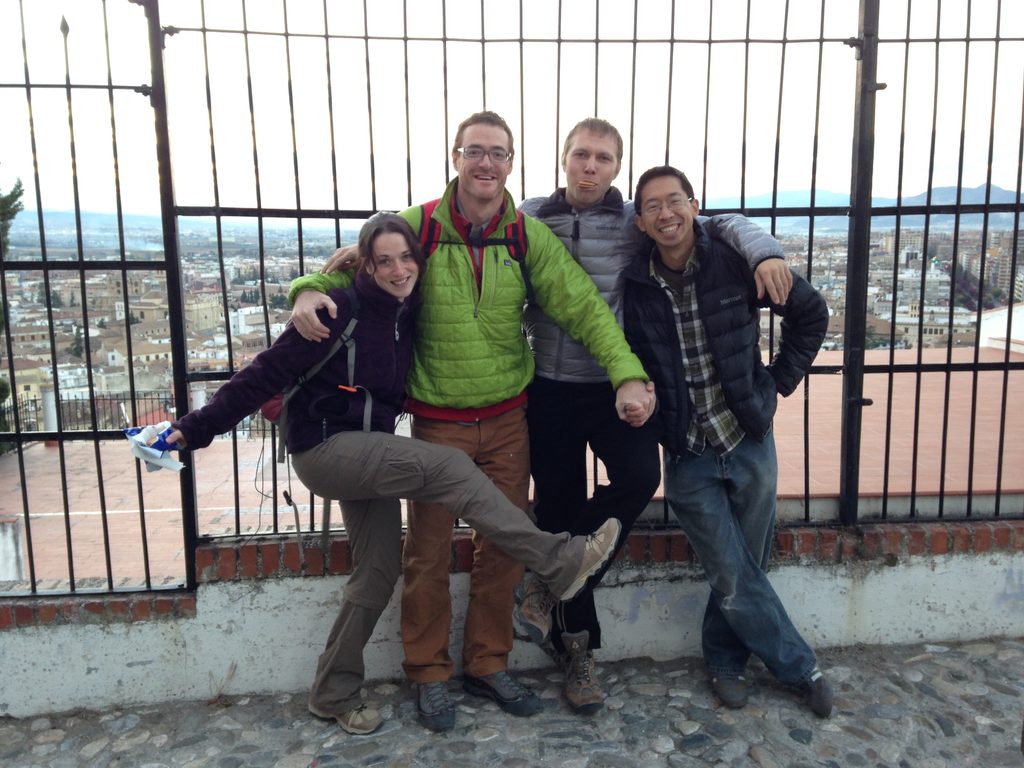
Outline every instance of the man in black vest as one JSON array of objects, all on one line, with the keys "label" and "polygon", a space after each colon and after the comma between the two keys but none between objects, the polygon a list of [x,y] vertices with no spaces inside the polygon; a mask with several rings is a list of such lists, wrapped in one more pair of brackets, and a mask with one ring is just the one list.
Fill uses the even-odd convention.
[{"label": "man in black vest", "polygon": [[[641,248],[624,273],[623,315],[626,337],[653,379],[660,397],[655,427],[665,448],[664,485],[666,498],[702,565],[711,588],[702,626],[702,648],[716,694],[727,707],[744,707],[749,693],[743,671],[751,654],[757,655],[776,678],[800,691],[817,717],[829,717],[833,704],[833,690],[819,668],[813,651],[795,628],[766,575],[772,545],[776,506],[777,463],[772,426],[778,395],[789,396],[806,375],[825,335],[829,315],[824,300],[804,279],[794,273],[793,286],[784,305],[760,299],[747,262],[695,219],[699,209],[692,185],[680,170],[666,166],[649,169],[639,179],[635,194],[636,226],[654,241]],[[764,365],[759,344],[760,307],[769,306],[782,317],[780,347],[769,366]]]}]

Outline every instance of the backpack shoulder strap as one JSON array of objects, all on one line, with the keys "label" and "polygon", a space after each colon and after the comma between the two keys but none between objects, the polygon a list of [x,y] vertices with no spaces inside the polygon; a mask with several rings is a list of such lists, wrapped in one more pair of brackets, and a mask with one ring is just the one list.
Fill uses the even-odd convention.
[{"label": "backpack shoulder strap", "polygon": [[[354,287],[350,285],[343,290],[350,304],[351,312],[350,320],[341,334],[333,343],[325,356],[299,376],[295,383],[284,391],[281,410],[278,420],[278,462],[283,463],[286,450],[285,437],[288,405],[290,400],[306,382],[313,378],[342,347],[354,349],[355,341],[352,335],[358,320],[359,304],[359,299]],[[348,354],[348,378],[351,386],[354,376],[354,368],[355,354]]]},{"label": "backpack shoulder strap", "polygon": [[421,215],[418,235],[419,243],[426,258],[436,249],[440,239],[440,224],[433,218],[433,214],[440,202],[440,198],[419,206]]},{"label": "backpack shoulder strap", "polygon": [[505,242],[513,259],[518,262],[525,286],[527,303],[533,303],[535,297],[526,261],[526,256],[528,248],[528,238],[522,211],[517,210],[516,219],[505,227]]}]

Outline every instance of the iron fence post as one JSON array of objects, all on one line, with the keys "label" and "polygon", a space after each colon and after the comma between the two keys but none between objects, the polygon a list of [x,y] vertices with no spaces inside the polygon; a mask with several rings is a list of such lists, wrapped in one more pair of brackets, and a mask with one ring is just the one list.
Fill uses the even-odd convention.
[{"label": "iron fence post", "polygon": [[860,8],[859,38],[847,42],[855,51],[858,59],[855,98],[853,148],[851,172],[851,209],[848,241],[845,322],[843,345],[844,363],[839,511],[842,525],[857,524],[858,509],[862,408],[872,403],[863,397],[864,358],[871,217],[871,201],[874,149],[875,96],[877,90],[886,87],[877,83],[877,63],[879,0],[862,0]]},{"label": "iron fence post", "polygon": [[[185,413],[188,408],[188,390],[183,303],[178,247],[177,218],[172,177],[163,62],[163,49],[164,35],[160,22],[158,0],[135,0],[144,6],[148,27],[152,84],[150,98],[154,113],[157,162],[159,175],[159,186],[170,327],[175,414]],[[191,465],[180,471],[180,482],[186,587],[191,590],[196,586],[195,561],[197,541],[197,527],[195,481]]]}]

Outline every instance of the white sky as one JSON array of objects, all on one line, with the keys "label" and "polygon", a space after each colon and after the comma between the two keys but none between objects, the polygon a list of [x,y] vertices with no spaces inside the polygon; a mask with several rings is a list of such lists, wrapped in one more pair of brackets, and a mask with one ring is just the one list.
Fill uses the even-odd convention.
[{"label": "white sky", "polygon": [[[790,0],[787,25],[784,0],[755,0],[747,20],[747,0],[676,0],[658,0],[644,0],[634,21],[634,3],[623,0],[506,0],[481,7],[480,0],[446,0],[446,27],[442,27],[441,0],[408,0],[407,28],[410,41],[406,60],[401,40],[371,41],[368,59],[373,102],[367,111],[367,54],[362,40],[332,39],[329,44],[340,208],[395,208],[437,196],[444,184],[453,129],[463,117],[485,106],[505,116],[515,132],[517,156],[509,184],[514,196],[547,194],[561,179],[556,168],[561,137],[578,119],[595,113],[616,123],[628,143],[618,184],[627,194],[642,169],[668,160],[703,185],[705,103],[708,123],[706,204],[718,198],[769,193],[773,185],[782,45],[753,42],[746,72],[746,174],[742,174],[744,44],[721,42],[711,46],[709,90],[707,37],[730,40],[754,40],[815,39],[820,35],[822,0]],[[956,185],[963,129],[963,185],[970,188],[985,183],[991,130],[993,183],[1013,190],[1018,173],[1024,86],[1024,1],[1003,0],[998,31],[995,0],[968,0],[943,0],[938,20],[936,0],[913,0],[908,36],[918,39],[972,36],[969,60],[963,41],[942,41],[937,74],[934,42],[910,45],[903,191],[906,196],[924,192],[932,154],[931,133],[935,121],[934,185]],[[277,35],[248,35],[262,206],[333,208],[324,14],[322,0],[250,1],[243,6],[249,30],[273,32],[288,31],[312,36],[292,38],[291,59],[301,200],[296,201],[284,37]],[[24,9],[30,79],[37,84],[65,82],[60,17],[67,16],[72,82],[104,85],[107,79],[102,0],[0,0],[0,83],[24,83],[20,15]],[[246,77],[242,0],[207,0],[205,11],[208,34],[215,142],[221,205],[252,206],[257,202]],[[214,204],[201,34],[183,32],[165,39],[175,188],[179,205]],[[817,167],[817,190],[849,193],[855,62],[853,51],[838,41],[823,45]],[[785,51],[778,189],[810,189],[819,44],[791,42]],[[153,122],[147,99],[128,90],[114,96],[122,201],[127,212],[158,212]],[[104,89],[72,95],[82,209],[114,210],[110,110]],[[63,89],[35,88],[32,101],[44,209],[73,207],[66,98]],[[888,84],[877,101],[875,196],[896,196],[906,45],[887,42],[880,51],[879,80]],[[36,207],[25,89],[0,87],[0,189],[7,190],[18,176],[26,185],[25,207]],[[114,84],[136,85],[151,81],[143,8],[123,0],[106,0]],[[402,0],[372,0],[364,27],[362,0],[328,0],[327,26],[332,35],[402,36]],[[857,35],[857,0],[825,0],[824,37],[840,40]],[[202,23],[198,0],[161,3],[162,24],[196,28]],[[907,1],[882,2],[881,39],[908,37]],[[488,39],[483,64],[479,42],[448,42],[446,116],[440,38],[480,38]],[[371,194],[369,138],[373,134],[376,198]],[[996,32],[1002,37],[995,68]],[[670,67],[670,32],[676,40]]]}]

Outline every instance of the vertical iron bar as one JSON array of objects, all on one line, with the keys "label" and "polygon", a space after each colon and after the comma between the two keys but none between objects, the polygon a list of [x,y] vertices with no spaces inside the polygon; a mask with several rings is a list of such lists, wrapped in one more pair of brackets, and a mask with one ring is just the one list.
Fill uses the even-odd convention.
[{"label": "vertical iron bar", "polygon": [[[598,111],[599,101],[599,93],[600,41],[600,14],[601,0],[595,0],[595,36],[594,43],[595,65],[594,94],[593,116],[600,116]],[[634,19],[636,18],[637,10],[637,6],[634,2]],[[556,139],[558,138],[556,133]]]},{"label": "vertical iron bar", "polygon": [[666,115],[665,152],[665,157],[664,164],[669,166],[669,148],[671,132],[673,100],[672,100],[674,77],[674,56],[676,44],[675,33],[675,21],[676,1],[672,0],[670,7],[670,32],[668,73]]},{"label": "vertical iron bar", "polygon": [[[113,91],[113,85],[108,22],[106,10],[106,0],[104,0],[104,42],[107,68],[108,96],[110,112],[115,191],[115,197],[119,250],[121,264],[120,277],[123,304],[125,308],[129,307],[128,274],[126,263],[126,247],[124,229],[123,204],[119,170],[119,160]],[[147,590],[152,588],[151,568],[149,555],[146,514],[142,476],[142,469],[139,462],[134,462],[137,498],[140,526],[140,542],[142,554],[145,586]],[[127,367],[132,418],[131,424],[124,423],[125,428],[138,423],[136,407],[136,387],[132,351],[133,347],[129,325],[126,318],[126,331],[125,335],[127,356],[129,363]]]},{"label": "vertical iron bar", "polygon": [[561,71],[562,55],[562,15],[563,9],[562,0],[558,0],[557,13],[555,47],[556,54],[555,69],[556,75],[554,101],[555,105],[555,122],[553,156],[554,161],[553,174],[553,189],[558,187],[560,167],[559,156],[559,140],[561,132],[561,115],[559,107],[561,95],[562,69]]},{"label": "vertical iron bar", "polygon": [[[302,210],[300,172],[298,157],[294,95],[291,61],[291,39],[288,24],[288,15],[287,0],[282,0],[282,12],[284,23],[284,39],[286,62],[287,90],[292,149],[293,169],[295,190],[296,224],[297,247],[300,264],[303,260],[304,247],[303,232],[303,219],[298,212]],[[309,530],[315,529],[315,509],[312,502],[309,506]],[[290,460],[286,460],[285,465],[286,482],[290,484],[291,474]],[[240,529],[240,512],[236,506],[236,535]],[[271,344],[269,320],[266,329],[267,347]],[[276,490],[276,467],[272,471]],[[261,270],[265,264],[261,250]],[[294,520],[298,521],[299,517],[296,507]],[[406,92],[408,87],[408,78],[406,72]],[[265,276],[261,276],[265,286]],[[266,305],[265,312],[269,312]]]},{"label": "vertical iron bar", "polygon": [[861,427],[863,406],[864,348],[871,214],[871,195],[873,175],[875,106],[879,0],[861,0],[859,28],[860,48],[855,99],[851,191],[852,215],[849,228],[845,327],[844,332],[844,369],[839,508],[841,522],[845,525],[856,525],[859,486]]},{"label": "vertical iron bar", "polygon": [[[63,439],[57,439],[57,444],[62,491],[66,546],[70,591],[76,591],[73,558],[73,548],[70,519],[70,505],[67,484],[66,458]],[[65,69],[65,90],[68,118],[72,179],[77,179],[77,164],[74,137],[68,47],[68,39],[69,28],[66,19],[62,16],[60,29],[62,33]],[[53,382],[56,413],[57,429],[63,435],[64,427],[63,406],[60,394],[59,360],[56,347],[55,335],[51,334],[50,341],[50,349],[53,368]],[[49,328],[53,328],[53,317],[52,296],[50,286],[49,269],[44,267],[43,275]],[[76,234],[78,244],[79,261],[81,258],[81,220],[77,186],[73,184]]]},{"label": "vertical iron bar", "polygon": [[[989,206],[991,202],[992,180],[992,165],[994,153],[995,133],[994,129],[998,91],[999,40],[998,36],[994,43],[993,74],[989,134],[989,141],[986,170],[985,206],[983,216],[980,242],[981,252],[978,306],[976,310],[975,331],[972,377],[972,390],[968,463],[968,480],[967,493],[968,515],[972,509],[977,423],[978,389],[982,314],[984,301],[985,269],[989,231]],[[996,26],[997,31],[999,27],[1001,9],[997,3]],[[1005,419],[1004,412],[1001,422]]]},{"label": "vertical iron bar", "polygon": [[443,98],[445,143],[443,156],[444,160],[444,176],[446,184],[451,181],[451,164],[449,160],[449,149],[451,142],[449,135],[449,97],[447,33],[447,19],[446,0],[441,0],[442,16],[442,36]]},{"label": "vertical iron bar", "polygon": [[[1004,364],[1000,411],[1001,415],[997,454],[1000,462],[996,477],[995,502],[994,515],[999,518],[1001,511],[1000,502],[1004,464],[1004,453],[1006,433],[1006,415],[1008,407],[1009,371],[1015,302],[1015,296],[1021,208],[1019,204],[1014,207],[1011,265],[1010,274],[1015,277],[1011,281],[1007,307],[1007,324],[1003,358]],[[1020,130],[1018,144],[1018,167],[1015,192],[1015,200],[1020,201],[1022,190],[1022,169],[1024,169],[1024,91],[1022,94]]]},{"label": "vertical iron bar", "polygon": [[751,0],[746,0],[744,39],[743,81],[742,96],[740,166],[741,170],[740,187],[740,208],[746,208],[746,181],[747,159],[747,121],[749,98],[750,33],[750,8]]},{"label": "vertical iron bar", "polygon": [[[176,413],[183,414],[188,410],[188,390],[185,333],[175,208],[163,63],[163,31],[160,25],[159,0],[142,0],[148,23],[152,83],[151,102],[154,110],[156,151],[158,167],[164,254],[167,267],[166,275],[170,324],[174,394]],[[179,473],[181,496],[186,589],[194,590],[196,585],[195,558],[197,539],[197,519],[194,468],[190,462],[188,469]]]},{"label": "vertical iron bar", "polygon": [[370,63],[367,0],[363,0],[363,18],[364,32],[363,36],[366,86],[367,118],[369,145],[369,154],[371,189],[371,208],[376,211],[377,205],[374,140],[372,115],[371,70]]},{"label": "vertical iron bar", "polygon": [[[916,503],[918,488],[918,462],[920,446],[921,400],[923,384],[923,375],[921,369],[923,362],[924,313],[919,311],[917,327],[917,369],[915,373],[915,397],[912,457],[910,505],[910,518],[916,517]],[[926,207],[930,209],[934,186],[934,170],[937,145],[939,78],[940,53],[939,39],[941,27],[941,0],[936,10],[936,19],[934,52],[933,105],[930,144],[929,165],[926,194]],[[922,241],[923,260],[919,291],[919,308],[923,302],[926,286],[927,271],[929,264],[927,257],[931,234],[931,213],[926,213]],[[941,498],[939,504],[939,514],[941,515]]]},{"label": "vertical iron bar", "polygon": [[[813,267],[815,214],[814,210],[816,199],[819,135],[820,131],[821,96],[824,47],[825,0],[821,0],[819,10],[819,27],[815,98],[815,112],[812,151],[808,227],[806,279],[812,283]],[[805,520],[809,520],[811,499],[810,488],[810,442],[809,425],[810,421],[809,400],[804,403],[804,422],[807,427],[804,431],[803,441],[804,445],[804,492]],[[808,387],[811,381],[809,376],[805,378]]]},{"label": "vertical iron bar", "polygon": [[[330,44],[329,19],[327,8],[327,0],[323,0],[322,6],[323,10],[324,38],[326,72],[328,123],[330,142],[330,153],[333,207],[336,212],[339,207],[337,156],[333,109],[333,87]],[[340,246],[341,234],[339,218],[334,217],[335,237],[335,243],[336,247]],[[305,272],[303,260],[300,255],[300,274]]]},{"label": "vertical iron bar", "polygon": [[633,162],[635,142],[636,100],[637,81],[638,9],[638,0],[634,0],[632,43],[630,105],[629,132],[628,143],[631,158],[629,184],[632,189],[633,177]]},{"label": "vertical iron bar", "polygon": [[[212,116],[213,106],[209,62],[208,30],[206,21],[205,0],[200,0],[201,39],[203,51],[204,75],[204,84],[210,151],[212,188],[216,213],[214,218],[223,320],[225,330],[226,350],[229,371],[233,371],[234,360],[233,339],[231,331],[230,307],[227,290],[228,281],[226,275],[224,252],[223,220],[220,211],[219,179],[214,128]],[[236,472],[233,481],[233,488],[236,534],[240,527],[239,511],[240,503],[240,482]],[[238,457],[237,444],[233,439],[232,444],[233,467],[238,467]],[[271,439],[272,449],[276,444],[276,440]],[[192,396],[189,390],[186,395]]]},{"label": "vertical iron bar", "polygon": [[556,73],[555,96],[555,122],[554,145],[554,169],[553,188],[558,187],[560,165],[559,160],[559,141],[561,130],[561,114],[558,105],[560,105],[562,73],[561,69],[562,55],[562,15],[563,9],[562,0],[558,0],[556,35],[556,58],[555,69]]},{"label": "vertical iron bar", "polygon": [[[883,453],[882,492],[881,518],[886,519],[888,515],[892,444],[892,422],[895,375],[892,369],[895,361],[895,339],[897,312],[899,301],[898,293],[900,266],[900,249],[902,229],[903,185],[903,173],[905,165],[905,150],[910,43],[907,38],[904,43],[900,136],[899,141],[897,177],[897,212],[895,217],[892,297],[890,312],[889,357],[890,370],[887,376],[887,392],[885,418],[886,424]],[[908,0],[905,34],[908,38],[911,22],[912,0]],[[924,260],[922,255],[922,270]]]},{"label": "vertical iron bar", "polygon": [[406,172],[407,184],[406,205],[410,207],[413,203],[412,199],[411,132],[409,79],[409,44],[407,8],[407,1],[403,0],[402,38],[403,42],[403,70],[405,122],[405,132]]},{"label": "vertical iron bar", "polygon": [[[37,223],[40,246],[40,258],[44,266],[47,259],[47,250],[41,193],[41,184],[32,97],[32,88],[28,62],[23,0],[19,0],[19,10],[23,63],[23,68],[33,172]],[[23,444],[18,441],[19,478],[21,486],[26,543],[29,564],[30,590],[33,595],[37,592],[32,527],[28,499],[28,491]],[[13,398],[17,395],[16,382],[12,368],[10,381]],[[9,361],[13,366],[13,353],[9,350]],[[9,305],[5,300],[4,311],[9,313]],[[48,319],[52,328],[52,315]],[[16,419],[16,432],[20,430]],[[10,328],[8,315],[6,327]],[[10,332],[7,343],[11,344]],[[17,418],[17,408],[15,412]]]},{"label": "vertical iron bar", "polygon": [[[954,323],[955,295],[955,275],[960,246],[961,213],[968,87],[970,66],[970,35],[971,29],[970,0],[968,0],[966,39],[964,43],[964,71],[961,98],[961,115],[953,240],[953,268],[954,280],[950,283],[954,294],[951,298],[947,323],[946,362],[951,364],[955,330]],[[948,460],[950,415],[949,401],[951,390],[952,372],[947,369],[945,376],[944,401],[940,458],[939,499],[939,517],[943,514],[945,503],[946,469]],[[969,486],[966,511],[969,517],[971,513],[971,499]]]},{"label": "vertical iron bar", "polygon": [[[524,22],[522,1],[520,0],[518,7],[519,15],[518,56],[520,89],[519,102],[521,147],[525,148],[525,132],[526,110],[525,87],[524,44]],[[526,196],[525,174],[526,170],[525,162],[519,161],[520,186],[524,200]]]},{"label": "vertical iron bar", "polygon": [[701,192],[699,199],[702,203],[706,200],[707,186],[709,126],[710,120],[710,93],[712,53],[712,40],[714,13],[714,0],[709,0],[708,26],[707,30],[706,79],[704,93],[704,117]]},{"label": "vertical iron bar", "polygon": [[[266,290],[266,265],[264,219],[259,161],[259,153],[255,115],[254,97],[247,17],[247,0],[242,0],[242,32],[244,44],[244,55],[250,126],[250,137],[252,148],[257,216],[258,266],[258,275],[264,322],[265,340],[269,346],[269,311]],[[278,481],[276,448],[277,442],[273,430],[278,428],[275,424],[272,430],[271,482],[273,493],[272,517],[274,533],[278,531],[278,516],[277,497]],[[240,529],[240,482],[236,471],[233,478],[235,499],[235,520],[236,530]],[[238,467],[237,426],[231,429],[232,443],[233,466]],[[230,363],[230,368],[234,373],[234,359]]]},{"label": "vertical iron bar", "polygon": [[481,68],[481,87],[482,93],[483,109],[487,110],[486,61],[485,26],[485,5],[484,0],[480,0],[480,46]]}]

